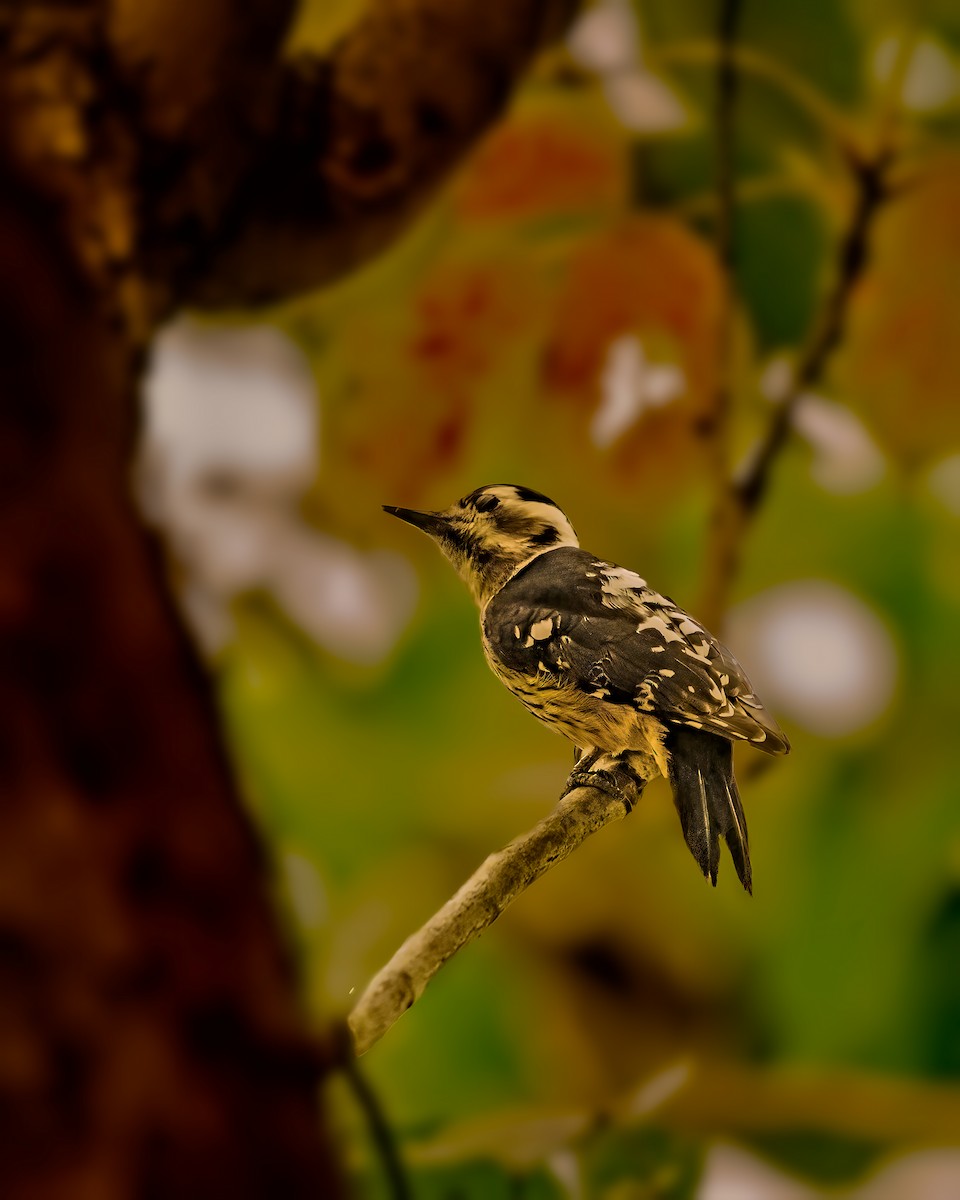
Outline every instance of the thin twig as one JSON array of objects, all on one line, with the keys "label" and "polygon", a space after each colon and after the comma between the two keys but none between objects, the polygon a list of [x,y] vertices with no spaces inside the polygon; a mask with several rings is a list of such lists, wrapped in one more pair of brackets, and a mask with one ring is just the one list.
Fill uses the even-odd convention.
[{"label": "thin twig", "polygon": [[765,494],[774,461],[787,440],[795,410],[804,393],[821,379],[830,355],[844,335],[851,295],[867,264],[869,240],[877,213],[888,194],[887,177],[893,154],[887,149],[868,159],[851,157],[850,163],[856,188],[856,197],[848,228],[839,242],[834,281],[808,341],[795,366],[790,383],[780,398],[768,428],[739,474],[725,486],[715,506],[707,548],[703,587],[698,611],[709,626],[719,627],[738,567],[743,537]]},{"label": "thin twig", "polygon": [[391,1200],[412,1200],[412,1190],[400,1156],[396,1140],[376,1093],[370,1085],[354,1056],[347,1052],[339,1065],[362,1111],[385,1175]]},{"label": "thin twig", "polygon": [[884,154],[872,161],[854,164],[857,196],[849,227],[839,247],[835,284],[828,297],[809,343],[796,366],[790,388],[777,409],[767,434],[758,447],[735,486],[741,506],[748,511],[754,510],[761,500],[768,483],[771,464],[787,436],[795,407],[803,392],[819,381],[831,353],[841,340],[845,329],[849,299],[854,287],[862,276],[868,258],[868,241],[874,216],[887,194],[885,179],[890,155]]},{"label": "thin twig", "polygon": [[723,298],[717,324],[716,352],[717,362],[712,414],[705,432],[716,492],[720,494],[729,476],[730,416],[732,405],[732,353],[735,285],[735,187],[736,173],[734,136],[735,112],[738,78],[733,56],[740,15],[740,0],[721,0],[718,25],[719,55],[716,82],[714,160],[714,181],[716,200],[714,234],[717,256],[723,271]]},{"label": "thin twig", "polygon": [[741,5],[740,0],[721,0],[718,27],[719,53],[716,84],[715,155],[715,181],[718,201],[715,236],[718,257],[731,276],[734,263],[735,179],[735,111],[738,87],[738,75],[734,54],[739,25]]},{"label": "thin twig", "polygon": [[612,771],[620,790],[580,785],[564,795],[553,812],[529,832],[521,836],[497,853],[492,854],[463,886],[422,928],[408,938],[367,987],[347,1019],[357,1055],[362,1055],[376,1043],[408,1008],[418,999],[433,976],[447,960],[486,929],[532,883],[575,850],[587,837],[628,814],[653,772],[635,755],[630,770],[622,765]]}]

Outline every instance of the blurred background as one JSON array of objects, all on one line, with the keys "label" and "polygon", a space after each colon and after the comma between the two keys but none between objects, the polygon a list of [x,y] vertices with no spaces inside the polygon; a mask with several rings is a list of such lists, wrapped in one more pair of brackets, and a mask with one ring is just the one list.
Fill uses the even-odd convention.
[{"label": "blurred background", "polygon": [[[688,856],[666,785],[658,780],[626,823],[605,830],[523,896],[486,936],[448,964],[418,1003],[363,1060],[418,1197],[502,1197],[943,1198],[960,1195],[960,795],[957,764],[960,585],[960,11],[955,4],[821,0],[806,5],[597,0],[529,77],[502,121],[404,240],[346,282],[276,310],[173,321],[153,345],[137,486],[144,512],[172,546],[182,607],[214,671],[237,765],[275,861],[276,881],[316,1022],[346,1011],[367,980],[487,855],[552,809],[570,767],[569,745],[529,718],[484,666],[472,600],[429,541],[382,514],[381,503],[437,509],[485,482],[518,482],[550,494],[570,516],[586,548],[635,569],[690,610],[711,618],[793,740],[787,761],[738,761],[756,874],[753,900],[740,890],[727,857],[714,892]],[[736,543],[740,565],[710,579],[724,481],[765,437],[785,405],[787,435],[755,513]],[[335,1085],[332,1102],[361,1198],[387,1194],[365,1122],[348,1089]],[[327,46],[363,7],[357,0],[305,5],[296,37],[305,49]]]}]

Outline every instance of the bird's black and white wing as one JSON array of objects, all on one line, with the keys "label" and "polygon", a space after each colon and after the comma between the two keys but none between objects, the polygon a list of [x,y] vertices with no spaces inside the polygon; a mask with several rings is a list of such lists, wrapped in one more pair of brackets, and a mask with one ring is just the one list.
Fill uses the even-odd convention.
[{"label": "bird's black and white wing", "polygon": [[746,675],[732,654],[669,598],[651,589],[638,574],[571,547],[562,547],[540,555],[514,576],[492,600],[483,614],[484,637],[490,651],[506,670],[532,678],[545,675],[613,704],[629,705],[670,725],[681,725],[748,742],[773,755],[789,750],[787,738],[756,697]]}]

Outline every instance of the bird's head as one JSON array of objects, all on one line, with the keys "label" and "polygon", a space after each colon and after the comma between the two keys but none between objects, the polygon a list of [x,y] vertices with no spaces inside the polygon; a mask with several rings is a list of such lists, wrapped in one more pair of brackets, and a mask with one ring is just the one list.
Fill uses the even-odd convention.
[{"label": "bird's head", "polygon": [[531,489],[516,485],[489,485],[477,489],[442,512],[424,512],[384,505],[384,510],[428,533],[434,539],[468,585],[481,608],[519,568],[541,553],[562,546],[579,546],[577,536],[567,517],[549,498]]}]

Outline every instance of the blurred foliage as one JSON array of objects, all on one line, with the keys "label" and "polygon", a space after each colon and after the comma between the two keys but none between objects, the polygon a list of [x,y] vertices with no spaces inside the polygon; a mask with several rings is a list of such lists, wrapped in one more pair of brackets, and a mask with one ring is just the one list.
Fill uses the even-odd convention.
[{"label": "blurred foliage", "polygon": [[[732,447],[739,456],[770,420],[761,382],[774,354],[794,358],[817,317],[852,201],[849,154],[890,140],[890,191],[870,236],[871,256],[822,392],[856,412],[888,458],[884,479],[868,489],[828,493],[810,476],[812,449],[795,437],[747,543],[737,597],[812,576],[836,580],[880,614],[900,658],[900,686],[880,721],[840,741],[789,728],[795,752],[784,765],[741,761],[757,877],[753,902],[737,891],[726,861],[717,892],[705,887],[684,849],[666,788],[656,785],[624,826],[606,831],[522,898],[487,937],[445,968],[418,1005],[363,1062],[411,1159],[416,1197],[693,1196],[709,1129],[680,1142],[655,1106],[631,1128],[594,1125],[568,1140],[582,1191],[571,1191],[549,1156],[513,1165],[470,1155],[428,1166],[415,1148],[457,1122],[516,1104],[602,1106],[684,1054],[706,1063],[741,1058],[766,1071],[790,1064],[955,1080],[960,1072],[960,797],[954,745],[960,672],[958,515],[926,485],[929,467],[960,448],[960,161],[955,146],[958,96],[928,109],[901,101],[913,46],[932,37],[960,64],[960,23],[951,4],[746,3],[737,45],[755,56],[743,61],[737,98]],[[636,0],[641,66],[677,92],[688,118],[677,127],[634,133],[610,109],[601,78],[558,51],[547,58],[459,176],[402,242],[357,276],[272,315],[310,354],[321,400],[320,471],[304,510],[325,531],[364,547],[387,546],[413,560],[423,585],[418,617],[388,662],[361,669],[322,654],[261,599],[238,604],[239,636],[221,660],[220,686],[237,756],[281,870],[291,856],[315,873],[320,902],[306,915],[296,880],[288,886],[309,999],[321,1014],[346,1011],[352,994],[490,851],[552,807],[569,766],[569,747],[526,717],[484,667],[469,597],[430,544],[382,517],[381,502],[438,508],[483,482],[521,481],[557,497],[590,549],[636,567],[682,603],[694,603],[712,481],[705,468],[727,286],[711,242],[716,225],[714,116],[717,4]],[[648,407],[606,448],[590,437],[612,340],[636,337],[650,361],[682,370],[684,389],[668,405]],[[752,1144],[813,1180],[856,1178],[890,1140],[831,1135],[832,1101],[825,1085],[822,1129],[787,1111]],[[308,4],[299,35],[305,45],[336,35],[361,6]],[[381,1196],[359,1117],[344,1097],[340,1116],[369,1196]],[[714,1128],[751,1132],[718,1101]],[[878,77],[878,48],[893,38],[895,64]]]},{"label": "blurred foliage", "polygon": [[789,1131],[775,1134],[754,1134],[749,1142],[768,1158],[799,1174],[829,1185],[840,1185],[859,1178],[877,1161],[883,1151],[883,1147],[871,1141],[840,1137],[820,1131]]},{"label": "blurred foliage", "polygon": [[960,411],[956,388],[960,373],[960,346],[956,337],[956,298],[960,264],[960,154],[927,157],[904,184],[904,194],[890,205],[876,231],[873,268],[852,312],[851,336],[838,364],[837,385],[872,425],[885,446],[910,470],[924,466],[939,451],[960,444]]},{"label": "blurred foliage", "polygon": [[[701,1175],[703,1153],[700,1141],[653,1129],[622,1129],[599,1123],[571,1123],[569,1117],[546,1117],[533,1130],[520,1123],[521,1138],[508,1128],[509,1121],[478,1123],[464,1135],[415,1151],[410,1171],[416,1197],[445,1199],[486,1200],[500,1196],[530,1200],[559,1200],[572,1194],[607,1200],[691,1200]],[[382,1183],[371,1173],[365,1180],[365,1194],[379,1198],[390,1194],[380,1190]]]}]

